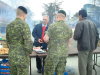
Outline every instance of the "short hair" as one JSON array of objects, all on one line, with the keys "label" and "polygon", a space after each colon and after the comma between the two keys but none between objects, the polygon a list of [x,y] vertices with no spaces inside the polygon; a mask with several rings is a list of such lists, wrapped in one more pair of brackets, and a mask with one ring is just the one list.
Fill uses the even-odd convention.
[{"label": "short hair", "polygon": [[26,15],[27,13],[27,9],[25,7],[21,6],[19,6],[18,9],[19,9],[25,13]]},{"label": "short hair", "polygon": [[60,13],[64,15],[66,18],[66,12],[63,10],[59,10],[58,13]]},{"label": "short hair", "polygon": [[80,11],[79,9],[79,17],[80,15],[84,18],[87,17],[87,11],[85,9],[81,9]]}]

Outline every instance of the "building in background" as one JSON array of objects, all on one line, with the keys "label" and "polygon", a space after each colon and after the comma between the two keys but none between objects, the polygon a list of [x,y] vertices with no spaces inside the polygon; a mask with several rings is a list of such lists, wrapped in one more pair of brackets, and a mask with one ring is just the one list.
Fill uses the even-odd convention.
[{"label": "building in background", "polygon": [[91,4],[85,4],[83,8],[87,10],[88,16],[89,19],[93,21],[96,25],[98,29],[100,35],[100,6],[98,6]]},{"label": "building in background", "polygon": [[[16,9],[19,5],[20,7],[20,5],[15,4],[16,8],[14,8],[14,7],[9,5],[6,3],[2,1],[0,1],[0,39],[1,37],[5,38],[6,32],[6,28],[9,23],[11,23],[11,21],[13,21],[16,17]],[[31,31],[31,33],[34,27],[35,22],[32,20],[32,16],[33,14],[31,10],[29,10],[31,9],[26,7],[28,11],[28,13],[26,21],[28,24],[30,28]],[[12,3],[12,5],[13,5],[13,4]]]},{"label": "building in background", "polygon": [[92,20],[94,23],[95,21],[96,26],[100,28],[100,7],[92,4],[85,4],[83,8],[87,10],[88,16],[88,18]]},{"label": "building in background", "polygon": [[8,24],[13,20],[14,20],[16,15],[15,14],[15,10],[11,7],[5,3],[1,1],[0,2],[0,38],[1,36],[4,40],[5,38],[6,32],[6,28],[7,24]]}]

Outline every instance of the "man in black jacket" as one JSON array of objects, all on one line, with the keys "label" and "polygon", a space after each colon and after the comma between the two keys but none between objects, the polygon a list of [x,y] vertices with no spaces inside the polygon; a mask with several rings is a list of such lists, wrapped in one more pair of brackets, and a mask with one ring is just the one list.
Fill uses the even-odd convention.
[{"label": "man in black jacket", "polygon": [[86,10],[83,9],[79,11],[79,21],[76,26],[74,33],[74,39],[77,40],[78,45],[77,43],[78,53],[79,51],[78,55],[79,61],[78,60],[79,64],[78,62],[79,66],[79,75],[92,75],[92,62],[93,50],[95,50],[97,46],[98,38],[99,40],[99,35],[96,27],[94,23],[86,18],[87,17],[87,13]]},{"label": "man in black jacket", "polygon": [[[49,17],[47,16],[43,16],[43,22],[41,24],[37,24],[33,30],[32,34],[35,40],[34,41],[33,46],[40,47],[41,47],[41,48],[46,50],[47,48],[47,43],[44,42],[44,39],[45,31],[47,31],[48,27]],[[38,73],[41,73],[42,69],[42,65],[41,62],[42,64],[40,57],[37,56],[36,59],[36,63],[38,71]]]}]

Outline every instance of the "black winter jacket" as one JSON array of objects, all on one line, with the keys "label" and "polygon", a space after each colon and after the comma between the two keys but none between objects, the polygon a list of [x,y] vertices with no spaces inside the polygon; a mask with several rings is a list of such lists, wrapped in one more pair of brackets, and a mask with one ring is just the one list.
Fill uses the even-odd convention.
[{"label": "black winter jacket", "polygon": [[96,49],[99,38],[99,34],[95,25],[92,21],[85,19],[83,20],[78,22],[75,29],[74,34],[74,39],[77,40],[77,47],[79,51],[88,50],[95,50]]}]

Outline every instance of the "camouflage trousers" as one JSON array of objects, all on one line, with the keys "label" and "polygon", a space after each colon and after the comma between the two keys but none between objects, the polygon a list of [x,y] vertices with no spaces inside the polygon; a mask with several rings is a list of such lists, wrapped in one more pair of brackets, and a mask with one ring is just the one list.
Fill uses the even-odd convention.
[{"label": "camouflage trousers", "polygon": [[58,73],[56,74],[59,75],[63,75],[65,70],[66,62],[66,57],[62,57],[52,56],[47,56],[47,58],[45,60],[44,71],[44,75],[54,75],[54,72]]},{"label": "camouflage trousers", "polygon": [[17,65],[11,64],[11,70],[10,68],[11,72],[11,75],[29,75],[29,65],[28,64],[26,65]]}]

